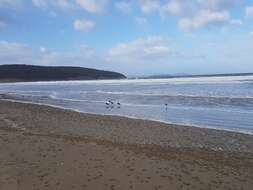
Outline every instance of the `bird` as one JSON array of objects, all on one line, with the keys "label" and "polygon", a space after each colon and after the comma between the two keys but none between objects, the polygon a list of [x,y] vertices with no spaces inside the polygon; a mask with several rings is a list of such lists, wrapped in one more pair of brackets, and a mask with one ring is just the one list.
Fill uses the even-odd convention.
[{"label": "bird", "polygon": [[116,104],[120,106],[121,105],[120,102],[116,102],[118,103]]},{"label": "bird", "polygon": [[107,101],[112,104],[114,104],[111,100]]}]

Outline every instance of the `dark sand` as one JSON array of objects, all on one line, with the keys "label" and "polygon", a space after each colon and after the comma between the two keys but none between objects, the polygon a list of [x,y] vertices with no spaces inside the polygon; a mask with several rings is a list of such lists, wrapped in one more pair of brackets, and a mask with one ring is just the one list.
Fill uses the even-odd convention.
[{"label": "dark sand", "polygon": [[139,190],[160,189],[170,190],[177,189],[222,189],[240,190],[244,189],[253,190],[253,136],[216,130],[170,125],[157,122],[130,119],[119,117],[85,114],[44,106],[0,101],[0,190],[41,190],[48,189],[53,190],[90,189],[94,190],[121,189],[135,189]]}]

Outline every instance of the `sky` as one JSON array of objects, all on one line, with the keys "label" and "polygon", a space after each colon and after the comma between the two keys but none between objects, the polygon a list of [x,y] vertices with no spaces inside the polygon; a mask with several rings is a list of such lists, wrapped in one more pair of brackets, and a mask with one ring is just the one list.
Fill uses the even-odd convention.
[{"label": "sky", "polygon": [[142,76],[162,74],[203,74],[226,73],[253,72],[253,0],[53,0],[0,0],[0,64],[27,64],[53,66],[78,66],[117,71],[130,76]]}]

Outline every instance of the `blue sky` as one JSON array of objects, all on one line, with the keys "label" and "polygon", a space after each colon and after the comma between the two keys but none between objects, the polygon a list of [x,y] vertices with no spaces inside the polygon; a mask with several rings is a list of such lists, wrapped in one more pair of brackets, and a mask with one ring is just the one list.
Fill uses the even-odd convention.
[{"label": "blue sky", "polygon": [[143,75],[189,73],[194,74],[249,72],[253,72],[253,0],[53,0],[0,0],[0,64],[22,64],[79,66],[119,71],[131,76]]}]

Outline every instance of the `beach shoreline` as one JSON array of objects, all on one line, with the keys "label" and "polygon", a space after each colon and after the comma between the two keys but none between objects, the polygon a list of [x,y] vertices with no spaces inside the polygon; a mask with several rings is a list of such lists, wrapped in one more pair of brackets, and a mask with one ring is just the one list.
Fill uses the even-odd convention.
[{"label": "beach shoreline", "polygon": [[17,186],[21,189],[124,189],[168,189],[168,187],[176,189],[252,189],[253,185],[253,135],[218,130],[168,124],[147,120],[133,119],[117,116],[106,116],[81,113],[43,105],[5,101],[0,100],[0,133],[1,149],[0,164],[3,169],[0,173],[0,189],[12,189]]},{"label": "beach shoreline", "polygon": [[[248,131],[244,129],[244,130],[229,128],[223,128],[211,126],[205,126],[190,124],[185,124],[173,122],[165,121],[167,120],[152,119],[148,119],[132,116],[118,114],[120,115],[118,115],[106,113],[98,113],[83,111],[81,111],[77,109],[71,108],[67,108],[63,106],[56,105],[45,103],[35,102],[23,100],[11,95],[10,93],[4,94],[6,93],[0,93],[0,101],[5,101],[28,104],[40,105],[44,106],[48,106],[54,108],[63,109],[63,110],[76,112],[91,115],[104,116],[123,117],[121,118],[132,119],[148,121],[156,122],[169,125],[178,126],[192,127],[215,130],[228,132],[241,133],[239,134],[253,135],[253,132],[249,130]],[[70,100],[73,101],[75,100]]]}]

